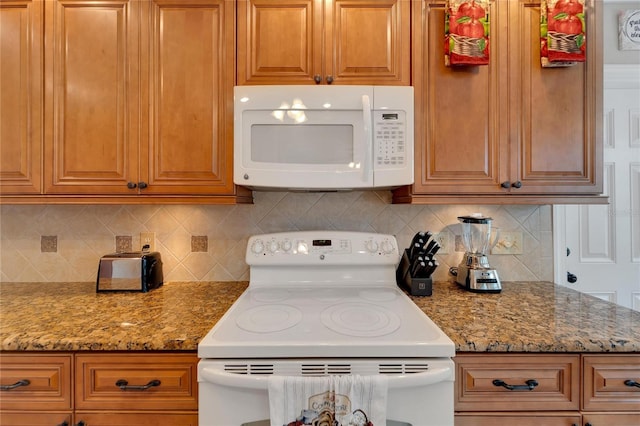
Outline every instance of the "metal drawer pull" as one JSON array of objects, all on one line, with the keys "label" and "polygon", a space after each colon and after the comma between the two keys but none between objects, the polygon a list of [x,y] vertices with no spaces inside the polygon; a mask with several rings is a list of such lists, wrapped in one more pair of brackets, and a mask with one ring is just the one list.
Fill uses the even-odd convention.
[{"label": "metal drawer pull", "polygon": [[494,386],[500,387],[501,386],[509,390],[526,390],[530,391],[534,389],[534,388],[538,386],[538,382],[536,380],[532,379],[525,381],[526,385],[510,385],[503,381],[498,379],[496,379],[492,382]]},{"label": "metal drawer pull", "polygon": [[145,385],[128,385],[128,381],[123,379],[119,379],[115,384],[117,386],[122,390],[146,390],[152,387],[160,386],[161,382],[160,380],[152,380]]},{"label": "metal drawer pull", "polygon": [[30,383],[30,381],[26,379],[23,379],[11,385],[4,385],[0,386],[0,390],[4,391],[6,390],[10,390],[23,386],[28,386]]},{"label": "metal drawer pull", "polygon": [[630,380],[625,380],[624,383],[627,386],[633,387],[637,387],[640,388],[640,383],[629,379]]}]

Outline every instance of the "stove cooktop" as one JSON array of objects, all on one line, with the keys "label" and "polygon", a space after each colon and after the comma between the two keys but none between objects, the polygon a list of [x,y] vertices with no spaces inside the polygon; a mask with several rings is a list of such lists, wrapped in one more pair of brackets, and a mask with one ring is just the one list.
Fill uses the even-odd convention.
[{"label": "stove cooktop", "polygon": [[329,286],[321,288],[306,287],[290,288],[249,288],[236,302],[199,344],[198,352],[199,358],[223,358],[360,357],[452,357],[455,353],[454,344],[403,292],[394,286],[369,288]]},{"label": "stove cooktop", "polygon": [[399,261],[399,252],[395,236],[381,234],[337,231],[306,231],[258,235],[250,238],[247,245],[246,260],[250,267],[250,283],[248,288],[198,345],[199,358],[281,358],[328,357],[332,358],[375,357],[451,357],[455,355],[454,343],[395,284],[395,269]]}]

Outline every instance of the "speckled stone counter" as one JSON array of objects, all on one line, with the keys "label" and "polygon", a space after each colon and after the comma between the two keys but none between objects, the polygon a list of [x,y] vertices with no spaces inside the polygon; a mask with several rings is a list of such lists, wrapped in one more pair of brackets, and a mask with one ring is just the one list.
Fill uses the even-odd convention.
[{"label": "speckled stone counter", "polygon": [[[4,351],[170,350],[195,351],[198,343],[244,290],[247,282],[172,282],[148,293],[95,293],[95,283],[0,283],[0,349]],[[433,296],[411,298],[455,342],[457,352],[640,352],[640,313],[550,283],[538,282],[503,282],[503,292],[498,294],[483,294],[467,292],[452,283],[434,283]]]},{"label": "speckled stone counter", "polygon": [[95,283],[0,283],[0,350],[50,351],[157,350],[176,350],[195,351],[199,342],[247,287],[247,283],[225,282],[186,282],[182,283],[168,283],[147,293],[95,293]]},{"label": "speckled stone counter", "polygon": [[432,297],[411,297],[415,302],[455,343],[457,352],[640,352],[640,313],[561,286],[546,282],[502,282],[502,292],[497,294],[468,292],[454,283],[441,282],[434,284]]}]

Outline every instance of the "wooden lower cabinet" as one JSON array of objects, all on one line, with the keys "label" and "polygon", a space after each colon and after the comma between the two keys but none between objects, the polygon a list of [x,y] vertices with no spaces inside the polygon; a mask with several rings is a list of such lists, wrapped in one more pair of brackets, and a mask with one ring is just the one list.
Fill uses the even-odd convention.
[{"label": "wooden lower cabinet", "polygon": [[478,426],[502,424],[534,425],[599,426],[640,426],[640,389],[636,384],[640,382],[640,354],[494,354],[461,353],[456,355],[455,426]]},{"label": "wooden lower cabinet", "polygon": [[134,425],[145,426],[198,426],[198,418],[197,414],[187,414],[183,413],[169,414],[147,413],[81,413],[76,413],[76,423],[73,425],[94,426]]},{"label": "wooden lower cabinet", "polygon": [[627,414],[611,413],[589,413],[587,414],[583,414],[582,421],[583,426],[636,426],[640,425],[640,413],[635,414],[625,413]]},{"label": "wooden lower cabinet", "polygon": [[456,415],[455,420],[455,426],[486,426],[507,425],[530,426],[577,426],[581,424],[581,416],[578,414],[545,414],[535,413],[501,414],[495,414],[487,415]]},{"label": "wooden lower cabinet", "polygon": [[37,426],[41,425],[74,426],[153,425],[180,426],[198,426],[198,412],[197,354],[188,352],[118,352],[34,353],[17,352],[13,353],[0,353],[0,426]]}]

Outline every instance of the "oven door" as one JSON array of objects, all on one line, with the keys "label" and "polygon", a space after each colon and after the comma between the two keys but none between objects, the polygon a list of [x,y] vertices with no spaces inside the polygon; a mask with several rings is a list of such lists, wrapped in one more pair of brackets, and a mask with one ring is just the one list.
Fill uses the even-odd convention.
[{"label": "oven door", "polygon": [[388,383],[387,426],[445,426],[454,424],[454,365],[452,359],[441,358],[437,359],[425,359],[395,360],[391,359],[358,361],[353,363],[349,360],[307,360],[303,361],[287,360],[201,360],[198,367],[199,395],[199,426],[218,426],[235,425],[258,426],[269,425],[269,405],[267,383],[269,375],[286,373],[293,376],[296,371],[304,371],[304,364],[312,365],[316,372],[319,364],[326,363],[325,371],[331,372],[332,366],[338,366],[342,372],[349,364],[358,364],[354,374],[388,374]]}]

